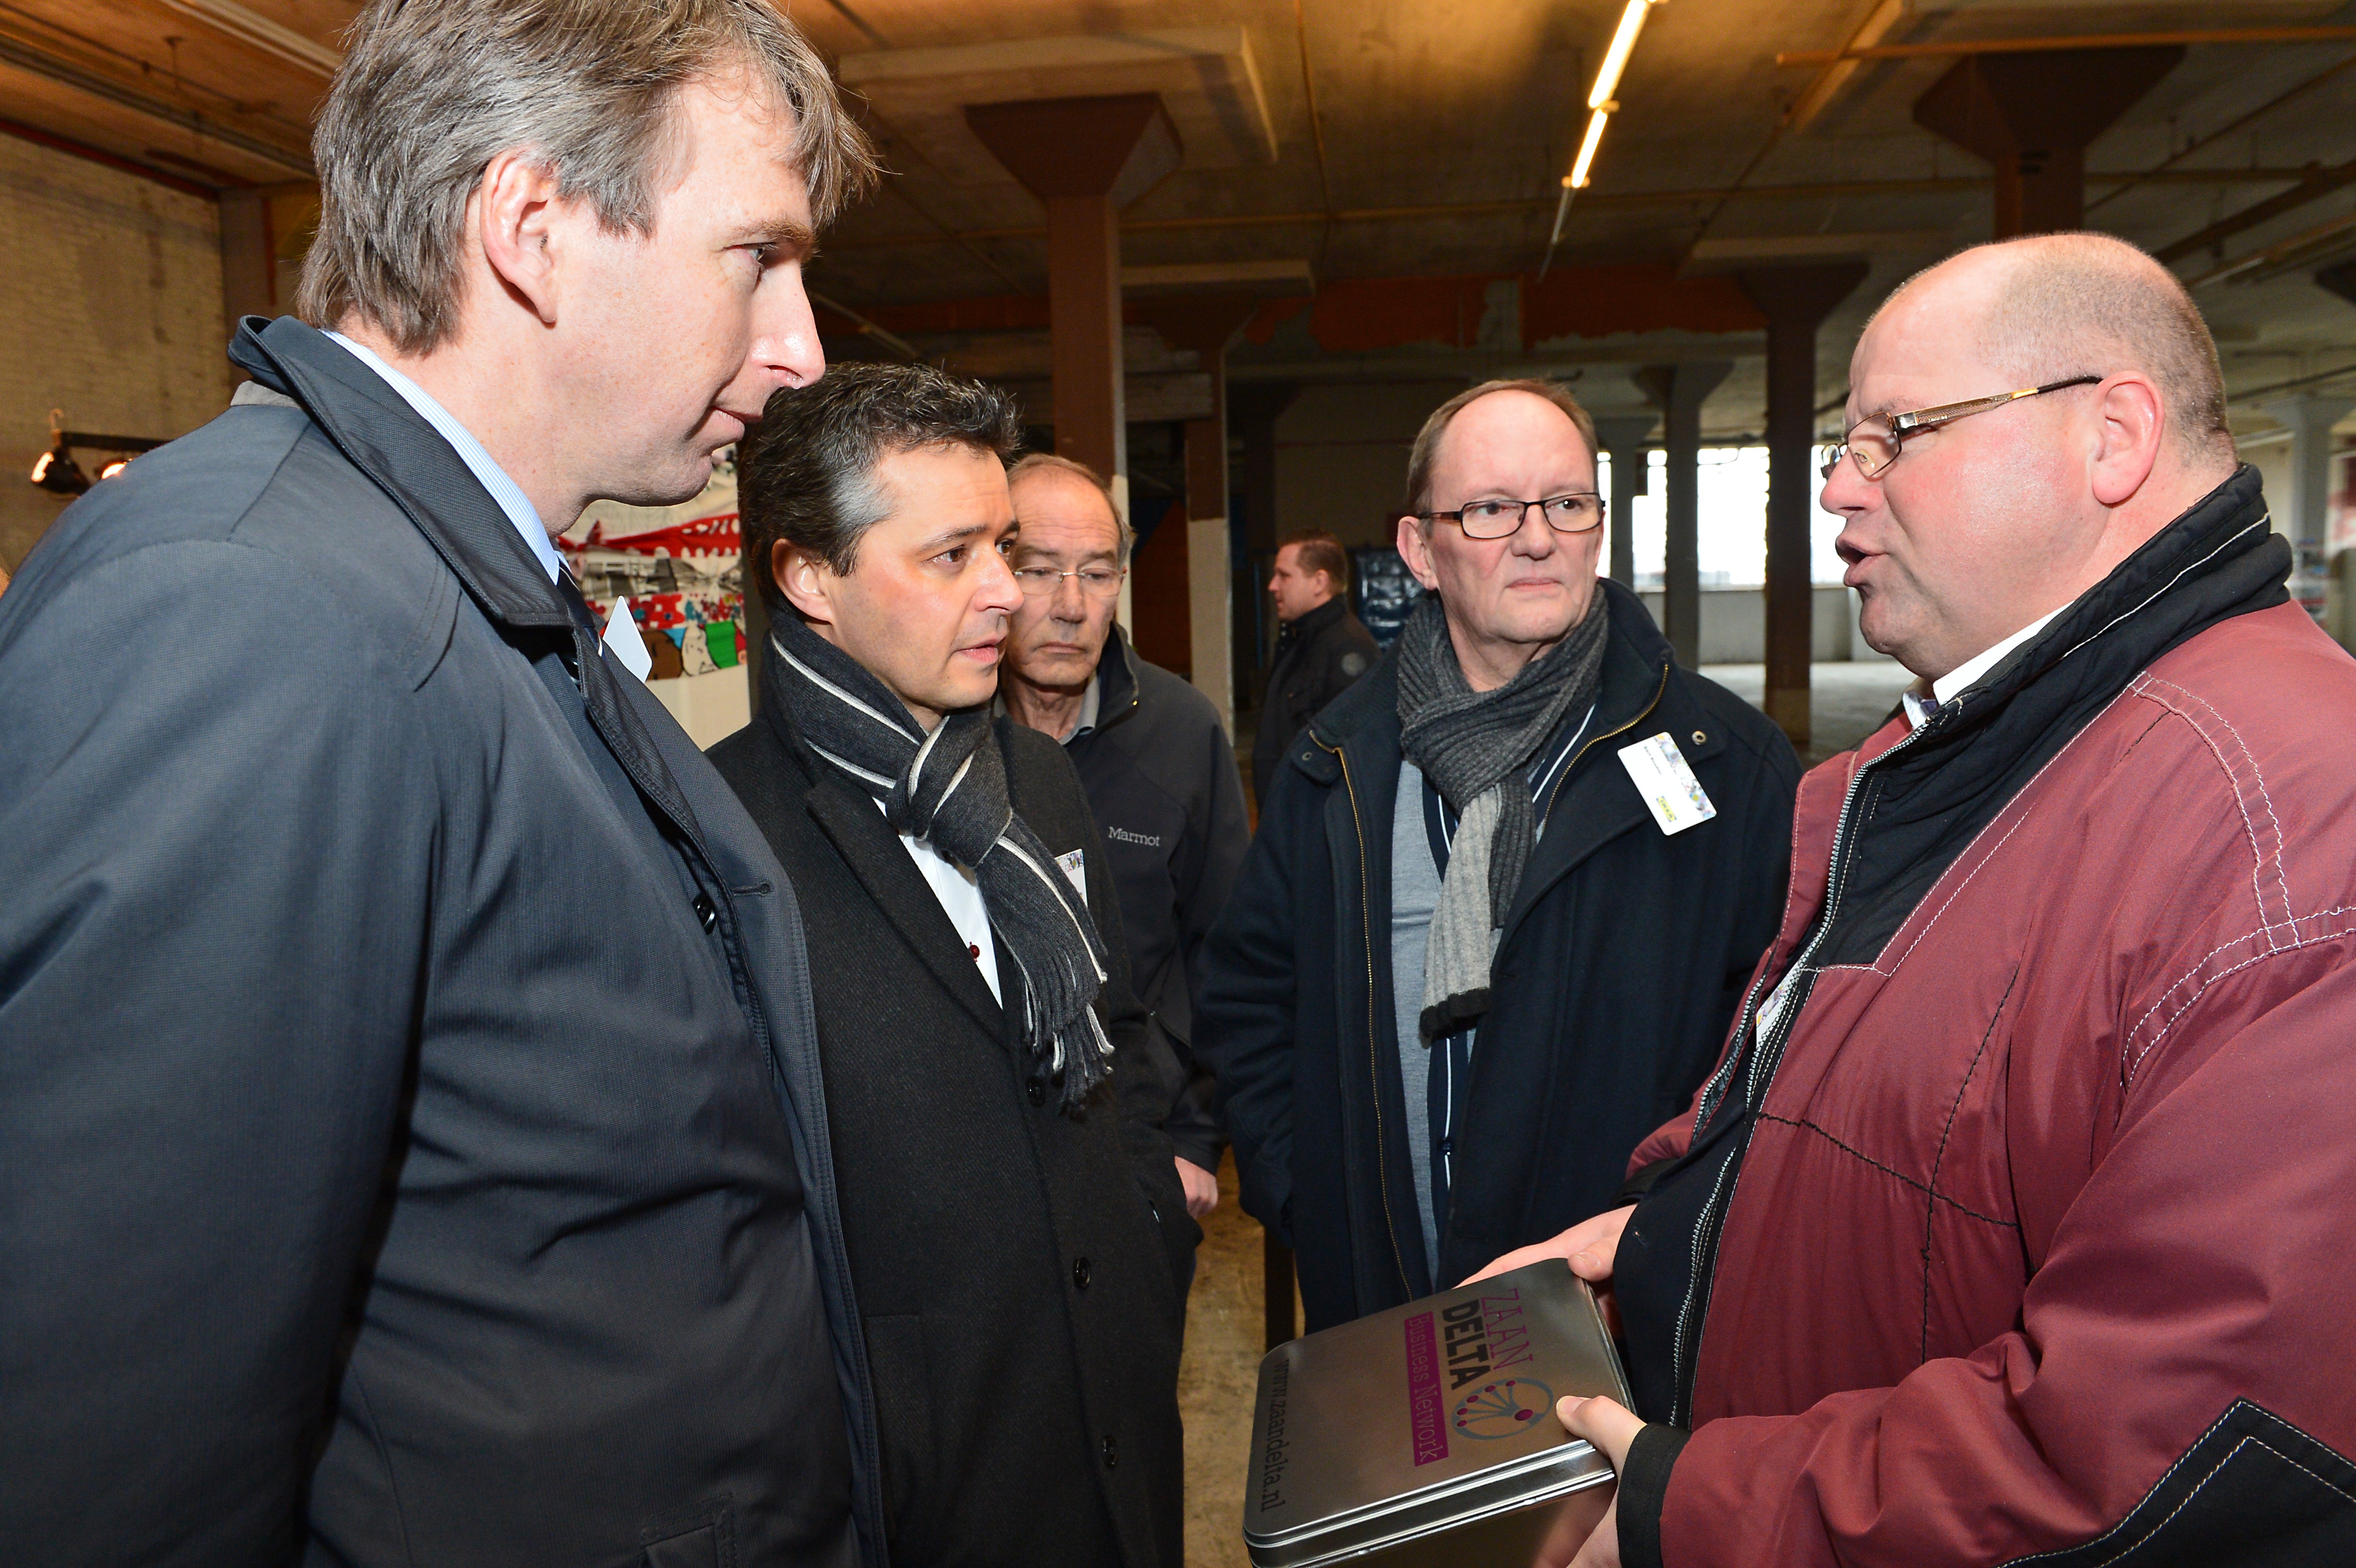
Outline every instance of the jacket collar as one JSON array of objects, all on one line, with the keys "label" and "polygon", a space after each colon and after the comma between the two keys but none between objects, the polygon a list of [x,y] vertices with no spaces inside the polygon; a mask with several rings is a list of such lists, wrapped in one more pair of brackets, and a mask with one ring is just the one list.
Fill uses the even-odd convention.
[{"label": "jacket collar", "polygon": [[1131,717],[1140,707],[1141,693],[1133,655],[1117,622],[1110,626],[1107,644],[1097,669],[1099,690],[1099,707],[1095,729],[1100,732]]},{"label": "jacket collar", "polygon": [[1324,603],[1281,625],[1280,629],[1280,644],[1288,646],[1312,639],[1329,625],[1338,622],[1348,611],[1346,594],[1337,593]]},{"label": "jacket collar", "polygon": [[261,385],[294,400],[339,450],[406,512],[486,613],[510,626],[570,630],[570,610],[513,525],[451,446],[382,379],[320,332],[289,316],[271,321],[257,315],[243,317],[229,357]]}]

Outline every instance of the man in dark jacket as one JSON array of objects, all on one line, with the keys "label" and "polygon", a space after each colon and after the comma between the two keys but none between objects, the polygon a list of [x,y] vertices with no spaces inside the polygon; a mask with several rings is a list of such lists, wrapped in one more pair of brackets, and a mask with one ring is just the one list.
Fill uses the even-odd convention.
[{"label": "man in dark jacket", "polygon": [[1280,546],[1268,586],[1279,615],[1280,630],[1253,749],[1255,805],[1263,810],[1277,770],[1290,745],[1312,719],[1374,667],[1379,650],[1369,631],[1348,608],[1348,557],[1338,541],[1329,533],[1315,529],[1291,536]]},{"label": "man in dark jacket", "polygon": [[1226,1141],[1215,1117],[1213,1081],[1191,1048],[1194,997],[1199,993],[1201,946],[1233,883],[1250,837],[1239,777],[1226,733],[1208,699],[1176,675],[1135,656],[1113,620],[1131,539],[1103,479],[1085,464],[1036,453],[1017,462],[1008,478],[1020,531],[1013,568],[1024,602],[1012,619],[999,698],[1004,712],[1061,741],[1077,769],[1108,843],[1137,995],[1148,1012],[1147,1053],[1190,1214],[1199,1220],[1217,1204],[1216,1170]]},{"label": "man in dark jacket", "polygon": [[1437,410],[1414,447],[1399,548],[1429,593],[1373,674],[1321,715],[1287,755],[1227,911],[1209,939],[1196,1041],[1218,1080],[1248,1210],[1291,1244],[1311,1328],[1336,1324],[1453,1285],[1498,1254],[1606,1206],[1621,1183],[1627,1151],[1701,1080],[1782,905],[1796,761],[1776,726],[1723,689],[1679,667],[1636,598],[1594,573],[1601,519],[1590,421],[1558,385],[1508,381],[1476,387]]},{"label": "man in dark jacket", "polygon": [[1715,1072],[1693,1105],[1639,1146],[1630,1178],[1642,1198],[1499,1266],[1555,1254],[1617,1295],[1641,1421],[1609,1399],[1565,1402],[1558,1413],[1620,1470],[1615,1508],[1577,1557],[1581,1568],[1992,1568],[1992,1564],[2336,1564],[2356,1561],[2356,1316],[2348,1311],[2348,1260],[2356,1248],[2356,789],[2345,738],[2356,723],[2356,667],[2285,591],[2292,553],[2233,441],[2216,351],[2192,299],[2164,265],[2109,236],[2069,233],[1976,247],[1908,283],[1877,312],[1853,355],[1847,433],[1824,485],[1869,641],[1921,677],[1880,731],[1802,784],[1791,901]]},{"label": "man in dark jacket", "polygon": [[862,365],[776,397],[738,465],[749,578],[768,603],[770,635],[758,720],[712,751],[814,913],[808,933],[819,1038],[852,1277],[875,1386],[893,1563],[1174,1568],[1179,1560],[1181,1449],[1175,1389],[1183,1307],[1175,1275],[1201,1233],[1186,1213],[1168,1141],[1141,1115],[1135,1074],[1145,1021],[1130,993],[1109,859],[1071,764],[1051,739],[990,712],[1009,614],[1022,600],[1004,558],[1015,528],[1002,464],[1021,432],[1004,394],[922,366]]},{"label": "man in dark jacket", "polygon": [[[0,608],[0,1556],[45,1564],[720,1563],[882,1563],[881,1500],[802,954],[802,903],[734,796],[597,634],[551,544],[594,496],[652,503],[691,496],[772,389],[822,370],[797,251],[868,165],[813,53],[767,5],[723,0],[518,8],[488,0],[412,0],[362,14],[317,132],[326,209],[300,301],[313,325],[248,318],[231,356],[252,377],[224,416],[97,486],[52,527]],[[746,214],[759,214],[766,262],[740,253]],[[577,162],[608,182],[559,190]]]}]

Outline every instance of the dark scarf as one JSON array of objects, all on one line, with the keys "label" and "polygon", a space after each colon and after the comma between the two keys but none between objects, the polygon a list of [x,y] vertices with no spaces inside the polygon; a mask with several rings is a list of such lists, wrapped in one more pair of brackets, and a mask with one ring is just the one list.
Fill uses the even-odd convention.
[{"label": "dark scarf", "polygon": [[1092,1008],[1107,975],[1106,952],[1087,909],[1037,836],[1011,808],[1003,761],[987,705],[947,714],[928,737],[902,703],[876,677],[796,617],[780,616],[771,622],[772,659],[765,660],[763,700],[778,703],[809,748],[884,803],[886,820],[895,831],[920,838],[974,872],[992,926],[1022,976],[1023,1037],[1043,1074],[1061,1079],[1062,1104],[1076,1109],[1108,1074],[1113,1049]]},{"label": "dark scarf", "polygon": [[1535,810],[1524,775],[1535,754],[1572,711],[1593,703],[1610,624],[1603,592],[1596,590],[1586,614],[1553,649],[1528,663],[1505,687],[1476,694],[1463,678],[1438,593],[1425,593],[1411,612],[1399,637],[1398,710],[1402,723],[1402,752],[1425,774],[1461,819],[1430,928],[1419,1034],[1427,1045],[1471,1024],[1489,1008],[1491,963],[1500,925],[1512,904],[1535,845]]}]

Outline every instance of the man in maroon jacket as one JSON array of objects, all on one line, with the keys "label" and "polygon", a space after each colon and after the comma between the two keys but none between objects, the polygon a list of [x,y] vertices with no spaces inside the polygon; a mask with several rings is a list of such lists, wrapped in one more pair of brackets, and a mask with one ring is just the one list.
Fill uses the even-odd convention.
[{"label": "man in maroon jacket", "polygon": [[2287,1563],[2356,1562],[2356,667],[2285,594],[2290,556],[2227,432],[2214,347],[2177,280],[2130,245],[2096,235],[2057,235],[1976,248],[1914,279],[1879,310],[1853,357],[1849,433],[1825,486],[1867,638],[1922,677],[1883,729],[1802,783],[1787,912],[1696,1105],[1637,1150],[1625,1206],[1497,1265],[1558,1254],[1617,1296],[1639,1418],[1608,1401],[1565,1402],[1559,1414],[1620,1467],[1616,1510],[1580,1552],[1580,1565]]}]

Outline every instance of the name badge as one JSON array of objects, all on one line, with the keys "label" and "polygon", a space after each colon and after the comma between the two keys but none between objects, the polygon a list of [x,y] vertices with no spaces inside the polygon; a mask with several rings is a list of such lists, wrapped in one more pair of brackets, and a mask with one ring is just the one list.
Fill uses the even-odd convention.
[{"label": "name badge", "polygon": [[601,642],[605,649],[641,683],[646,682],[653,664],[652,656],[647,649],[630,611],[628,597],[616,598]]},{"label": "name badge", "polygon": [[1664,731],[1620,750],[1618,755],[1665,836],[1674,835],[1715,816],[1716,809],[1669,733]]},{"label": "name badge", "polygon": [[1055,857],[1056,864],[1063,872],[1084,908],[1087,903],[1085,849],[1076,849]]}]

